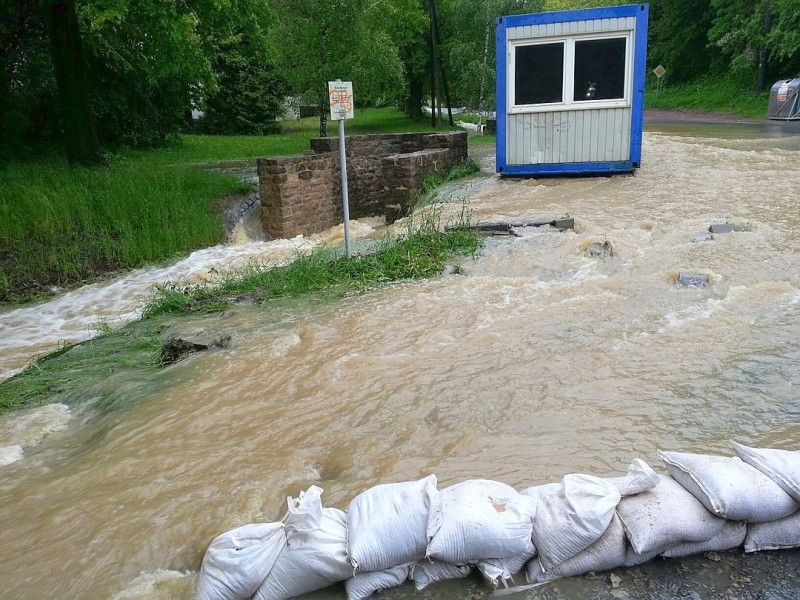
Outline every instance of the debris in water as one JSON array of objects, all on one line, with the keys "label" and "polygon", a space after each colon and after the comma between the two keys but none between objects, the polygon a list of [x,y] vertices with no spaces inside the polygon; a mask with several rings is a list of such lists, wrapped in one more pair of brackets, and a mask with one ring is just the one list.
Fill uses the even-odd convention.
[{"label": "debris in water", "polygon": [[585,251],[586,255],[593,258],[598,258],[602,259],[614,257],[614,251],[612,245],[608,240],[603,242],[592,242]]},{"label": "debris in water", "polygon": [[212,347],[227,348],[230,342],[230,336],[225,336],[216,338],[207,343],[200,343],[178,337],[172,337],[166,340],[162,347],[160,357],[160,364],[165,365],[175,363],[183,358],[187,355],[195,352],[207,350]]},{"label": "debris in water", "polygon": [[714,234],[700,234],[702,235],[695,236],[691,241],[694,243],[702,243],[712,241],[715,239],[713,235]]},{"label": "debris in water", "polygon": [[709,282],[709,278],[707,275],[695,274],[680,272],[678,278],[678,283],[686,287],[693,288],[704,288],[708,286]]},{"label": "debris in water", "polygon": [[721,224],[714,224],[710,225],[709,229],[708,229],[710,233],[715,234],[728,233],[733,232],[734,229],[732,225],[727,223]]},{"label": "debris in water", "polygon": [[[564,231],[568,229],[574,229],[574,218],[567,215],[561,217],[523,221],[517,221],[485,222],[467,226],[469,230],[490,235],[516,235],[513,230],[520,228],[537,227],[535,228],[550,227],[554,228],[560,231]],[[459,226],[446,226],[446,231],[463,228]]]}]

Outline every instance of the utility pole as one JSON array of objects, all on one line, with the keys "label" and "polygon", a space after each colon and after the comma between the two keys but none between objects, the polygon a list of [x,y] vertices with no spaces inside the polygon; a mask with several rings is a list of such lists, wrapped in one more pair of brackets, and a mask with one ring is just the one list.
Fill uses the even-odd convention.
[{"label": "utility pole", "polygon": [[[762,93],[766,88],[766,75],[768,63],[768,50],[763,46],[759,53],[759,60],[757,76],[757,90]],[[764,34],[765,42],[764,46],[766,46],[766,38],[771,28],[772,18],[772,0],[767,0],[764,18]]]},{"label": "utility pole", "polygon": [[[444,89],[445,101],[447,105],[450,126],[454,125],[448,85],[443,71],[439,51],[440,40],[438,26],[438,18],[435,5],[435,0],[428,0],[428,12],[430,27],[431,71],[431,91],[432,127],[441,127],[442,123],[442,89]],[[438,120],[436,115],[438,111]]]}]

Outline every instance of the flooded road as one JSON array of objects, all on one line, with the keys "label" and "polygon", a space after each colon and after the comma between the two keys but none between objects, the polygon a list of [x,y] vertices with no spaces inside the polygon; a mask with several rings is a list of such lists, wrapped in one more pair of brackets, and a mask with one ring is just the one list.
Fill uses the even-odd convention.
[{"label": "flooded road", "polygon": [[[246,308],[210,319],[213,327],[232,332],[232,347],[213,354],[196,356],[162,371],[156,393],[132,407],[103,413],[89,405],[22,424],[23,414],[2,419],[0,447],[20,446],[24,454],[0,469],[0,587],[4,598],[191,598],[201,557],[213,536],[244,523],[279,519],[286,498],[313,484],[323,487],[325,504],[344,508],[351,498],[371,485],[437,474],[440,488],[468,478],[498,479],[519,488],[560,479],[565,473],[622,474],[634,457],[657,467],[655,449],[727,453],[730,439],[754,445],[800,449],[800,202],[800,138],[694,134],[686,128],[680,131],[645,133],[642,169],[633,176],[563,180],[498,179],[488,175],[469,184],[468,203],[474,220],[520,220],[571,214],[575,231],[525,231],[521,237],[489,237],[482,254],[432,281],[403,284],[323,306],[300,304]],[[486,590],[472,580],[450,584],[426,596],[400,591],[386,597],[468,597]],[[608,597],[585,582],[575,592],[564,582],[530,597]],[[705,287],[685,287],[678,283],[681,272],[708,278]],[[588,252],[594,242],[611,244],[614,256],[599,258]],[[733,232],[709,236],[710,224],[731,223]],[[458,214],[461,203],[445,204],[444,214]],[[319,598],[344,598],[336,587]]]}]

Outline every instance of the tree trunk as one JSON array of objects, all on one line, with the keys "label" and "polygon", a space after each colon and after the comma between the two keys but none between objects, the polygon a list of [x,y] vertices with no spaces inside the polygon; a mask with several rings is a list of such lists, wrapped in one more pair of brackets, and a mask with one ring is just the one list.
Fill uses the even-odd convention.
[{"label": "tree trunk", "polygon": [[421,77],[415,76],[411,76],[409,84],[409,94],[407,111],[412,121],[417,122],[421,121],[423,117],[423,110],[422,110],[424,90],[424,83]]},{"label": "tree trunk", "polygon": [[90,106],[88,88],[78,23],[74,0],[52,0],[49,25],[52,57],[59,98],[60,110],[65,137],[65,147],[68,160],[71,166],[94,166],[103,164],[105,160],[97,138]]},{"label": "tree trunk", "polygon": [[321,96],[320,101],[320,121],[319,136],[324,138],[328,136],[327,118],[329,106],[328,88],[326,82],[324,92]]}]

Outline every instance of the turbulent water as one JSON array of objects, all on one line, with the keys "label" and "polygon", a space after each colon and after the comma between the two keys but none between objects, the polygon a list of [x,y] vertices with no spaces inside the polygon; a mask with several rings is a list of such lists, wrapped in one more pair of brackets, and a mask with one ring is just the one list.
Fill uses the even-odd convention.
[{"label": "turbulent water", "polygon": [[[725,137],[646,133],[642,168],[632,177],[539,180],[483,178],[472,185],[466,198],[474,220],[524,220],[568,214],[575,218],[575,231],[523,231],[520,237],[489,237],[481,254],[434,280],[402,284],[321,307],[249,308],[216,318],[214,326],[232,332],[232,348],[191,358],[165,370],[159,391],[132,407],[99,416],[90,408],[10,416],[1,422],[0,513],[0,589],[4,598],[191,598],[202,554],[213,536],[244,523],[275,520],[282,515],[285,499],[312,484],[323,486],[325,504],[344,508],[351,497],[372,485],[437,474],[441,487],[469,478],[494,478],[518,487],[560,479],[566,472],[618,475],[637,456],[656,466],[656,448],[727,454],[730,438],[754,445],[800,449],[800,203],[800,137],[773,139],[727,129]],[[1,321],[19,337],[4,340],[3,363],[17,369],[30,356],[23,330],[26,325],[44,331],[62,326],[45,306],[31,313],[6,313]],[[110,295],[134,307],[139,298],[121,281]],[[688,287],[678,282],[682,273],[708,280],[706,286]],[[475,592],[475,583],[449,586],[451,597]],[[589,249],[608,241],[614,255],[594,257]],[[710,224],[732,223],[734,232],[708,235]],[[77,300],[70,300],[78,319],[88,313]],[[452,201],[443,211],[457,215],[462,204]],[[324,597],[343,598],[336,588]],[[218,252],[243,252],[232,245]]]}]

